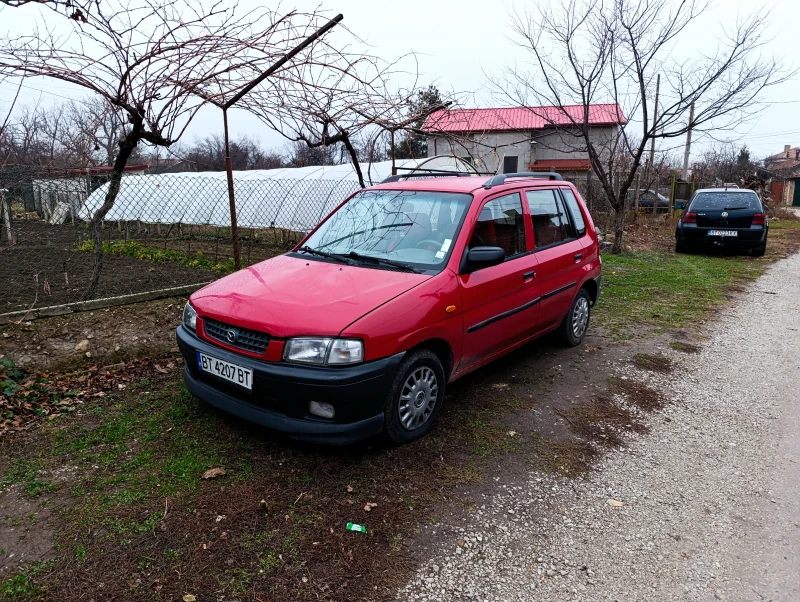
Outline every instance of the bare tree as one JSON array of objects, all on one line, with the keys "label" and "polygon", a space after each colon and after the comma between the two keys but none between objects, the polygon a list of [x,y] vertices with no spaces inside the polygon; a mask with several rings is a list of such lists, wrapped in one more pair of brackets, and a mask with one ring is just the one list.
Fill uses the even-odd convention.
[{"label": "bare tree", "polygon": [[[13,113],[21,91],[22,85],[22,80],[19,80],[15,93],[8,106],[3,108],[2,112],[0,112],[0,153],[2,153],[2,142],[5,138],[12,113]],[[4,77],[0,77],[0,83],[2,83],[8,78]],[[5,163],[5,159],[0,155],[1,165]]]},{"label": "bare tree", "polygon": [[[197,0],[132,0],[106,0],[93,3],[83,22],[72,21],[69,34],[62,36],[50,30],[45,18],[32,33],[0,41],[0,76],[46,77],[66,82],[80,88],[103,101],[124,118],[124,132],[118,142],[104,202],[91,219],[95,252],[95,267],[85,298],[92,298],[98,285],[103,263],[101,228],[104,217],[112,207],[119,191],[124,168],[140,142],[155,146],[169,147],[179,139],[201,107],[242,89],[317,28],[318,16],[312,13],[280,13],[266,9],[238,13],[235,4],[227,5],[221,0],[211,5]],[[287,69],[308,59],[309,49],[286,65]]]},{"label": "bare tree", "polygon": [[[555,0],[523,14],[513,14],[513,31],[521,48],[530,53],[527,67],[509,67],[504,76],[493,81],[498,93],[520,106],[555,106],[555,111],[537,111],[547,124],[560,132],[563,140],[571,140],[573,151],[587,155],[609,204],[615,213],[614,254],[622,251],[627,192],[633,182],[651,140],[681,140],[690,128],[697,132],[731,128],[759,110],[763,91],[789,78],[778,59],[763,56],[763,45],[770,39],[767,16],[761,8],[752,16],[739,19],[731,30],[719,29],[716,49],[708,54],[697,52],[693,58],[679,58],[677,50],[695,46],[686,28],[708,9],[706,0]],[[611,103],[621,125],[601,132],[592,126],[591,104]],[[661,74],[658,114],[653,116],[656,75]],[[694,118],[690,125],[688,115],[694,104]]]},{"label": "bare tree", "polygon": [[693,163],[693,175],[697,181],[721,184],[728,182],[736,183],[743,186],[747,181],[755,176],[759,169],[751,159],[749,150],[746,145],[740,146],[730,142],[717,144],[707,149],[702,153],[701,158]]},{"label": "bare tree", "polygon": [[[230,143],[230,153],[233,170],[240,170],[273,169],[283,167],[284,163],[283,159],[279,153],[264,148],[257,139],[241,135]],[[224,140],[221,135],[211,135],[201,139],[196,139],[188,149],[174,154],[182,159],[187,165],[187,171],[224,171],[226,167],[226,156]]]},{"label": "bare tree", "polygon": [[[245,101],[249,110],[257,115],[268,125],[291,141],[303,143],[312,149],[323,149],[340,146],[340,157],[346,153],[353,165],[362,186],[366,186],[366,181],[359,162],[361,158],[378,156],[373,147],[382,131],[411,131],[431,113],[448,105],[446,101],[436,105],[416,103],[415,88],[395,90],[391,88],[391,78],[402,71],[405,75],[414,74],[400,66],[411,54],[391,63],[370,55],[354,53],[327,47],[325,53],[320,53],[311,61],[297,65],[287,72],[289,76],[276,79],[271,90],[249,96]],[[326,150],[319,155],[323,161],[330,156]],[[373,152],[359,152],[371,147]]]},{"label": "bare tree", "polygon": [[0,5],[13,8],[17,8],[29,4],[43,5],[56,11],[64,11],[65,16],[70,19],[81,22],[87,22],[88,8],[93,2],[88,1],[66,0],[0,0]]}]

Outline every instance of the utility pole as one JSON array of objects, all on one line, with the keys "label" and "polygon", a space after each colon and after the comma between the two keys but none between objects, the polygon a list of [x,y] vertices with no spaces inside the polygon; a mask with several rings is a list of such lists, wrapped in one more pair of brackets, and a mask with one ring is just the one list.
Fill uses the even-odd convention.
[{"label": "utility pole", "polygon": [[687,137],[685,150],[682,176],[684,181],[687,181],[687,176],[690,152],[692,131],[694,116],[694,101],[690,106],[689,124],[688,125]]},{"label": "utility pole", "polygon": [[[657,74],[657,80],[655,98],[655,103],[653,115],[653,129],[651,143],[649,162],[649,170],[655,172],[654,165],[655,141],[655,133],[657,122],[660,82],[660,74]],[[658,188],[657,175],[653,193],[655,193],[653,204],[653,215],[656,215],[658,204]],[[649,184],[650,180],[649,179],[650,173],[648,173],[648,178],[647,183]]]}]

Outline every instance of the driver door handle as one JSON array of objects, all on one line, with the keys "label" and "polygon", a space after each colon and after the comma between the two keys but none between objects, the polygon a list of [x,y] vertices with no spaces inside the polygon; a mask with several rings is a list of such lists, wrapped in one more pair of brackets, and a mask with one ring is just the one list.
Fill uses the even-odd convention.
[{"label": "driver door handle", "polygon": [[578,253],[574,255],[574,257],[575,261],[579,261],[582,259],[583,255],[582,253]]},{"label": "driver door handle", "polygon": [[523,273],[523,278],[526,282],[528,280],[536,277],[536,272],[534,271],[528,271],[530,272]]}]

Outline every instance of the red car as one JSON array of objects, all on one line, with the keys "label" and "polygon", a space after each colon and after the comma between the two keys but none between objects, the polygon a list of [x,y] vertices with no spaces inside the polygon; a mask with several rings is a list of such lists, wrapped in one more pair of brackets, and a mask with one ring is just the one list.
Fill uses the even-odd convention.
[{"label": "red car", "polygon": [[184,381],[191,394],[225,411],[296,438],[339,444],[383,433],[392,443],[407,443],[429,432],[441,409],[447,384],[548,332],[557,330],[567,345],[579,345],[588,327],[590,310],[600,293],[601,261],[594,224],[575,187],[552,174],[510,174],[491,177],[392,177],[347,199],[290,252],[226,276],[191,295],[176,335],[185,361]]}]

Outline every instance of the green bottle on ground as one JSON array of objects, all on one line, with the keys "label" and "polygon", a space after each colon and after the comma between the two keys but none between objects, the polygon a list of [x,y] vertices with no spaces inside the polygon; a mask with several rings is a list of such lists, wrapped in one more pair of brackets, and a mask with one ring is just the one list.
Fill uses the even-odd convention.
[{"label": "green bottle on ground", "polygon": [[348,522],[346,528],[351,531],[355,531],[359,532],[366,533],[366,527],[361,525],[350,522]]}]

